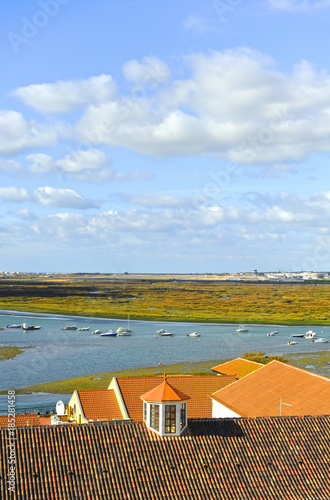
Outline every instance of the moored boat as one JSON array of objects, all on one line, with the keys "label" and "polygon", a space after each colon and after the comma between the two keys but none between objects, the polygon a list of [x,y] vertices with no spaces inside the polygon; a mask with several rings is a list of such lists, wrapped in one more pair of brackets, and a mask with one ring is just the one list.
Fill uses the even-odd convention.
[{"label": "moored boat", "polygon": [[63,328],[61,329],[66,330],[77,330],[77,327],[73,325],[65,326],[67,325],[61,327]]},{"label": "moored boat", "polygon": [[312,339],[318,334],[312,330],[308,330],[305,335],[305,338],[310,339]]},{"label": "moored boat", "polygon": [[313,342],[318,343],[328,343],[328,339],[326,338],[318,338],[316,339],[312,339]]},{"label": "moored boat", "polygon": [[92,334],[95,335],[99,335],[103,332],[101,330],[97,329],[93,331]]},{"label": "moored boat", "polygon": [[119,336],[131,336],[131,330],[129,329],[121,328],[116,330],[116,334]]},{"label": "moored boat", "polygon": [[11,328],[15,329],[15,328],[17,329],[22,327],[22,324],[11,324],[6,326],[8,327],[6,328]]},{"label": "moored boat", "polygon": [[288,341],[288,345],[294,345],[299,344],[297,342],[293,341],[289,342]]},{"label": "moored boat", "polygon": [[30,325],[27,323],[23,323],[21,327],[23,331],[24,330],[36,330],[41,329],[41,326],[38,326]]},{"label": "moored boat", "polygon": [[294,333],[296,334],[292,334],[291,337],[295,337],[300,338],[304,337],[304,334],[302,333]]},{"label": "moored boat", "polygon": [[174,332],[169,332],[165,331],[159,334],[162,336],[173,336],[174,334]]},{"label": "moored boat", "polygon": [[76,331],[87,331],[91,328],[87,327],[80,327],[76,329],[78,330]]},{"label": "moored boat", "polygon": [[105,337],[113,337],[117,336],[117,332],[113,332],[112,330],[107,331],[109,332],[100,333],[100,336]]},{"label": "moored boat", "polygon": [[241,333],[250,332],[248,331],[250,330],[245,327],[241,327],[237,329],[236,328],[236,332]]},{"label": "moored boat", "polygon": [[132,331],[129,327],[129,314],[128,316],[127,325],[126,329],[125,327],[119,327],[116,331],[116,332],[118,335],[119,336],[130,336],[132,332]]},{"label": "moored boat", "polygon": [[200,332],[194,332],[187,334],[187,336],[192,337],[200,337],[201,333],[200,335]]}]

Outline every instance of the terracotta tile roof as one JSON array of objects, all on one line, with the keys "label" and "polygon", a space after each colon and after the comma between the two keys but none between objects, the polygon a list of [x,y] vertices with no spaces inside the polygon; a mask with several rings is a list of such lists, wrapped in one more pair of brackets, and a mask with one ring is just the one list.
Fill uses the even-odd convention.
[{"label": "terracotta tile roof", "polygon": [[[167,379],[171,386],[191,397],[187,404],[187,408],[188,418],[212,418],[212,402],[209,396],[217,390],[237,380],[233,377],[213,375],[197,376],[189,375],[185,376],[179,375],[175,376],[168,374]],[[143,417],[143,403],[140,396],[153,389],[163,382],[163,377],[118,377],[117,381],[125,403],[130,418],[134,421],[141,421]]]},{"label": "terracotta tile roof", "polygon": [[319,415],[330,414],[330,379],[275,360],[233,384],[212,394],[212,398],[242,416],[248,417],[267,416],[280,416],[280,405],[282,415]]},{"label": "terracotta tile roof", "polygon": [[[31,414],[15,414],[15,426],[18,427],[30,425],[30,426],[51,425],[51,420],[49,416],[41,415],[35,413]],[[8,428],[8,415],[0,415],[0,428]]]},{"label": "terracotta tile roof", "polygon": [[123,417],[115,395],[114,391],[110,389],[100,390],[82,390],[77,391],[79,396],[80,401],[85,417],[89,420],[103,420],[122,419]]},{"label": "terracotta tile roof", "polygon": [[152,401],[156,402],[173,401],[185,401],[191,399],[190,397],[169,384],[167,381],[167,376],[168,375],[164,374],[164,380],[160,385],[146,393],[141,396],[140,395],[141,399],[148,402]]},{"label": "terracotta tile roof", "polygon": [[212,368],[212,370],[225,375],[231,375],[239,379],[240,379],[249,374],[259,369],[264,365],[259,363],[241,358],[238,358],[233,360],[223,363]]},{"label": "terracotta tile roof", "polygon": [[[330,458],[329,451],[330,429],[330,417],[285,418],[235,419],[190,421],[187,434],[180,437],[163,438],[147,430],[144,424],[130,422],[125,424],[103,423],[77,426],[27,427],[18,429],[15,442],[16,464],[16,498],[32,500],[66,500],[70,499],[89,500],[109,499],[114,500],[168,500],[253,500],[330,500]],[[2,429],[0,433],[0,475],[2,500],[11,500],[14,496],[8,491],[7,482],[8,464],[7,431]]]}]

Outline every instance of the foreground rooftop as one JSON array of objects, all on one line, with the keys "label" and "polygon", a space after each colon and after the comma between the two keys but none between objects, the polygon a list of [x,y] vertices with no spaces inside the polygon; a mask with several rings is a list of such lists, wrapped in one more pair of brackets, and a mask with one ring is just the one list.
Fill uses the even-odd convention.
[{"label": "foreground rooftop", "polygon": [[[16,430],[16,498],[33,500],[50,499],[66,500],[72,498],[81,500],[118,499],[146,499],[150,500],[167,499],[232,500],[238,499],[269,500],[330,500],[330,416],[316,417],[287,417],[248,419],[226,419],[190,420],[185,434],[179,437],[163,438],[148,430],[143,423],[132,422],[114,423],[97,423],[77,426],[23,427]],[[8,500],[12,497],[6,486],[7,462],[7,430],[1,429],[0,436],[1,499]]]}]

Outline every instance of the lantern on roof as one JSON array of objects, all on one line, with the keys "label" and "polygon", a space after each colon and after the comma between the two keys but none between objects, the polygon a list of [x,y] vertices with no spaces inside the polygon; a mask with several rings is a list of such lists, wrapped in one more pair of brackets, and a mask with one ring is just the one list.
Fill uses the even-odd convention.
[{"label": "lantern on roof", "polygon": [[162,436],[178,436],[184,431],[187,426],[187,402],[191,397],[170,385],[167,380],[167,375],[164,373],[164,380],[159,386],[140,396],[143,401],[143,418],[148,428]]}]

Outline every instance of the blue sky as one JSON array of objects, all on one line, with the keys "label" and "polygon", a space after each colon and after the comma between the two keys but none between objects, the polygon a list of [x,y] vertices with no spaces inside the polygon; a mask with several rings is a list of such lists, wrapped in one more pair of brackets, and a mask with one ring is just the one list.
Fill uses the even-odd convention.
[{"label": "blue sky", "polygon": [[138,1],[16,0],[15,7],[7,2],[0,9],[2,76],[0,80],[0,154],[1,270],[35,272],[122,272],[209,273],[261,270],[327,270],[330,266],[329,222],[330,210],[329,163],[330,141],[330,72],[328,50],[330,1],[266,0],[224,0]]}]

